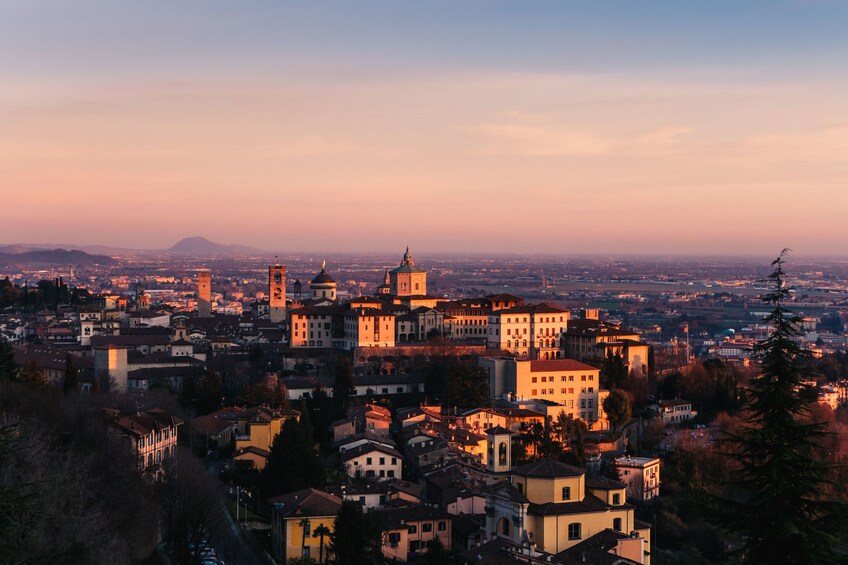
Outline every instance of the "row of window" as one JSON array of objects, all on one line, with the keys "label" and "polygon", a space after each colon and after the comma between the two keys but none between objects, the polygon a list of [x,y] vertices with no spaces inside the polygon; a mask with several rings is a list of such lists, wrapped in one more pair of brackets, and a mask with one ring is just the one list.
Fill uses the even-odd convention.
[{"label": "row of window", "polygon": [[[156,450],[155,454],[152,452],[147,454],[147,466],[152,466],[154,463],[159,464],[164,459],[172,455],[176,447],[171,448],[167,446],[162,450]],[[139,468],[145,468],[145,459],[143,455],[139,457]]]},{"label": "row of window", "polygon": [[[533,323],[557,323],[556,317],[545,317],[543,318],[537,318]],[[521,318],[516,317],[514,323],[527,323],[529,318],[525,317]],[[513,323],[513,318],[507,316],[505,324]],[[497,323],[498,317],[492,317],[491,320],[495,323]],[[565,320],[563,316],[559,316],[559,322],[564,322]]]},{"label": "row of window", "polygon": [[[567,375],[569,376],[561,375],[561,382],[574,382],[574,375]],[[541,382],[555,382],[556,377],[552,376],[541,376]],[[594,376],[592,375],[581,375],[581,381],[594,381]],[[530,381],[536,384],[538,377],[532,377]]]},{"label": "row of window", "polygon": [[[386,458],[384,457],[379,457],[379,465],[385,465]],[[366,465],[372,465],[372,457],[366,457]],[[397,458],[395,457],[391,457],[391,464],[393,465],[397,464]]]},{"label": "row of window", "polygon": [[[433,531],[433,522],[423,522],[421,525],[423,533],[429,533]],[[441,532],[446,531],[447,527],[447,521],[439,521],[437,524],[437,529]],[[417,525],[413,524],[408,526],[408,532],[411,534],[417,534]]]},{"label": "row of window", "polygon": [[[544,389],[544,387],[541,391],[541,395],[554,395],[555,388]],[[574,388],[560,388],[560,394],[574,394]],[[594,393],[594,387],[582,387],[581,390],[581,394]],[[537,396],[539,389],[531,389],[531,396]],[[592,407],[592,399],[589,399],[589,407]],[[581,400],[581,407],[587,407],[583,404],[585,400]]]},{"label": "row of window", "polygon": [[[149,446],[154,444],[154,434],[152,433],[147,436],[143,436],[139,438],[138,444],[139,448],[144,448],[145,444]],[[170,428],[165,428],[164,431],[157,432],[155,435],[155,441],[160,443],[163,439],[163,432],[165,440],[169,439],[170,435]]]}]

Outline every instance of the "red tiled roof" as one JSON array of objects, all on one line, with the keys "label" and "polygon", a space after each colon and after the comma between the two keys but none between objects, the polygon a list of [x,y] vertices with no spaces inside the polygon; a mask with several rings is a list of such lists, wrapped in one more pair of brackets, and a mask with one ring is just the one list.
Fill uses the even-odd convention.
[{"label": "red tiled roof", "polygon": [[531,361],[530,368],[531,372],[546,372],[569,371],[599,371],[596,367],[571,359],[554,359],[550,360],[539,360]]}]

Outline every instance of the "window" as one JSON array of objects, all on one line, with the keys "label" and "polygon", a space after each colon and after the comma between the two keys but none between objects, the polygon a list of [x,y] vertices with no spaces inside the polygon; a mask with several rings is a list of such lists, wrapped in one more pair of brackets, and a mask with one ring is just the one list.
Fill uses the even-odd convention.
[{"label": "window", "polygon": [[568,525],[568,540],[577,540],[581,539],[581,523],[572,523]]},{"label": "window", "polygon": [[303,531],[304,535],[311,535],[311,523],[308,519],[304,522]]},{"label": "window", "polygon": [[380,457],[379,460],[379,464],[381,465],[385,465],[385,457]]},{"label": "window", "polygon": [[427,522],[422,524],[422,531],[423,533],[427,533],[432,532],[433,525],[431,522]]},{"label": "window", "polygon": [[387,472],[387,476],[390,478],[394,478],[395,476],[395,474],[394,470],[388,470]]},{"label": "window", "polygon": [[566,501],[571,499],[570,498],[570,487],[566,486],[567,487],[562,487],[561,496],[562,494],[562,500]]},{"label": "window", "polygon": [[391,460],[391,464],[394,465],[397,463],[397,459],[396,457],[392,457]]},{"label": "window", "polygon": [[531,391],[531,395],[534,396],[538,395],[537,394],[537,389],[532,389]]},{"label": "window", "polygon": [[372,463],[372,459],[371,457],[367,457],[366,460],[366,465],[371,465]]},{"label": "window", "polygon": [[446,531],[446,521],[439,521],[438,524],[438,531]]},{"label": "window", "polygon": [[533,383],[537,383],[537,377],[532,377],[531,382]]},{"label": "window", "polygon": [[[612,501],[613,505],[619,505],[621,496],[620,493],[614,493],[612,497]],[[617,528],[615,529],[619,529],[621,528]]]},{"label": "window", "polygon": [[139,440],[139,448],[144,448],[145,444],[145,439],[143,435]]},{"label": "window", "polygon": [[391,532],[393,533],[389,533],[388,538],[389,543],[391,547],[398,547],[400,539],[400,533],[396,532]]},{"label": "window", "polygon": [[417,526],[415,525],[410,525],[408,529],[409,533],[412,534],[416,534],[417,532]]},{"label": "window", "polygon": [[621,518],[615,518],[613,521],[613,529],[617,531],[621,531],[621,525],[622,523]]}]

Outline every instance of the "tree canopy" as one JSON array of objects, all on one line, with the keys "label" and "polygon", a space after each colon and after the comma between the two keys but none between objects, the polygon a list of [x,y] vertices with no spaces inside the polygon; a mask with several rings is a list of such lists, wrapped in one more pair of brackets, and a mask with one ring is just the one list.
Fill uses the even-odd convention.
[{"label": "tree canopy", "polygon": [[344,500],[339,510],[334,523],[333,531],[330,535],[330,549],[334,556],[334,562],[338,565],[365,565],[375,562],[374,542],[376,534],[369,516],[363,510],[362,506],[358,501]]},{"label": "tree canopy", "polygon": [[603,409],[612,426],[613,433],[617,434],[620,428],[629,421],[632,415],[632,410],[630,401],[626,393],[614,388],[603,402]]}]

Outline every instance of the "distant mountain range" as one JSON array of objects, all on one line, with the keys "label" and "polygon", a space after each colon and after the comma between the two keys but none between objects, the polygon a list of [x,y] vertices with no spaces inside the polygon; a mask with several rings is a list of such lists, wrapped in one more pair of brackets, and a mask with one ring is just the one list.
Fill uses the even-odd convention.
[{"label": "distant mountain range", "polygon": [[33,250],[21,252],[14,252],[19,246],[0,247],[0,267],[8,268],[13,267],[66,266],[117,265],[116,259],[103,255],[93,255],[80,250],[53,249],[49,250]]},{"label": "distant mountain range", "polygon": [[213,242],[203,237],[197,236],[182,239],[166,251],[170,253],[179,254],[202,255],[221,255],[225,256],[242,255],[261,255],[268,252],[252,247],[234,244],[224,244]]},{"label": "distant mountain range", "polygon": [[115,263],[110,256],[174,254],[178,255],[219,256],[223,257],[268,255],[269,252],[245,245],[216,243],[200,236],[184,238],[168,249],[134,249],[101,245],[41,244],[15,243],[0,246],[0,265],[28,265],[45,262],[57,265],[72,265],[109,264]]}]

